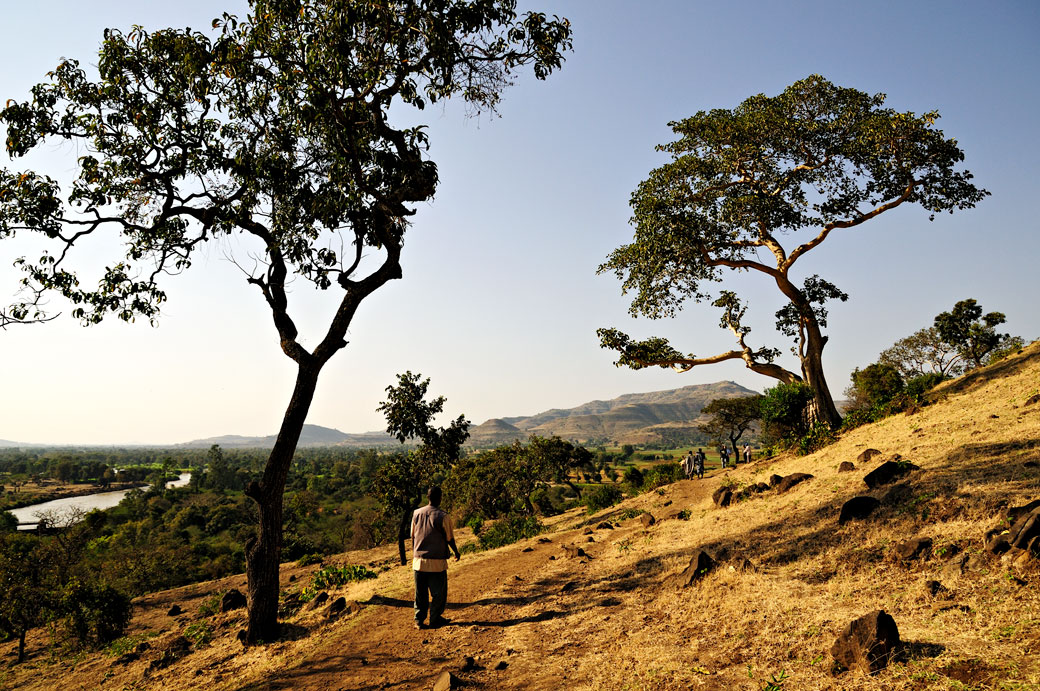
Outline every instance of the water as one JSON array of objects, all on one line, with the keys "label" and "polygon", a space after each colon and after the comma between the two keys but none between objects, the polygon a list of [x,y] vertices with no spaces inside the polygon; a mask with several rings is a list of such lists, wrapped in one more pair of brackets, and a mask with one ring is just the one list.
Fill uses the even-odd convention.
[{"label": "water", "polygon": [[[103,510],[116,507],[127,493],[132,490],[120,490],[73,497],[68,497],[19,508],[8,510],[19,520],[18,530],[31,530],[37,528],[38,514],[44,512],[54,512],[58,515],[63,515],[75,510],[80,510],[85,513],[95,509]],[[177,480],[168,483],[167,487],[178,487],[186,485],[191,477],[190,473],[181,473]]]}]

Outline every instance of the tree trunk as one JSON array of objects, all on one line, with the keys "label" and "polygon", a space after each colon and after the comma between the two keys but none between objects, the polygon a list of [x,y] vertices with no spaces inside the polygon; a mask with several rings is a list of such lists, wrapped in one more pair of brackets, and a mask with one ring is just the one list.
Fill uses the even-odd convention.
[{"label": "tree trunk", "polygon": [[18,643],[18,648],[17,663],[23,663],[25,658],[25,640],[27,631],[27,627],[23,626],[19,634]]},{"label": "tree trunk", "polygon": [[246,562],[248,609],[248,621],[245,638],[247,644],[276,640],[279,633],[277,617],[279,593],[279,572],[282,542],[283,494],[287,476],[314,394],[320,368],[309,363],[299,365],[296,385],[260,483],[252,482],[245,493],[257,502],[259,514],[258,534],[246,545]]},{"label": "tree trunk", "polygon": [[802,361],[803,375],[806,383],[813,390],[813,400],[810,404],[808,413],[810,425],[820,422],[827,424],[830,428],[834,429],[840,426],[842,419],[834,403],[825,378],[822,365],[822,351],[827,339],[823,337],[816,322],[812,321],[807,326],[807,332],[808,336],[805,355]]}]

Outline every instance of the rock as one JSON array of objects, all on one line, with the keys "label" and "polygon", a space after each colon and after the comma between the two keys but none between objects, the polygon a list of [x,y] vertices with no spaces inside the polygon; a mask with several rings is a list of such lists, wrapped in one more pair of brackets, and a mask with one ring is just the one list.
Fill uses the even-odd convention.
[{"label": "rock", "polygon": [[[1027,549],[1031,541],[1035,538],[1040,537],[1040,504],[1027,513],[1023,511],[1015,512],[1017,517],[1008,533],[1008,540],[1011,546],[1021,549]],[[1012,514],[1009,509],[1009,519]],[[1040,502],[1033,502],[1039,504]]]},{"label": "rock", "polygon": [[944,565],[942,572],[944,576],[956,578],[962,576],[966,571],[968,567],[969,555],[964,553],[955,556]]},{"label": "rock", "polygon": [[132,662],[136,661],[140,659],[140,655],[134,652],[130,652],[122,655],[117,658],[113,661],[113,665],[126,665]]},{"label": "rock", "polygon": [[500,671],[505,670],[508,666],[508,662],[501,660],[492,668],[496,671]]},{"label": "rock", "polygon": [[325,617],[332,618],[344,611],[346,608],[346,602],[345,597],[339,597],[331,602],[325,610]]},{"label": "rock", "polygon": [[143,641],[135,647],[134,652],[139,654],[145,652],[150,649],[151,649],[151,645],[147,641]]},{"label": "rock", "polygon": [[717,508],[722,508],[729,506],[732,500],[733,493],[728,487],[721,487],[716,489],[712,496],[714,502]]},{"label": "rock", "polygon": [[761,483],[761,482],[750,486],[751,490],[756,493],[761,493],[766,491],[770,489],[770,486],[766,483]]},{"label": "rock", "polygon": [[614,525],[609,522],[604,521],[604,522],[599,523],[596,527],[597,530],[605,529],[612,530],[614,529]]},{"label": "rock", "polygon": [[852,670],[858,670],[865,674],[872,674],[886,667],[895,654],[899,652],[901,644],[897,627],[893,618],[882,610],[877,610],[852,621],[849,625],[837,638],[830,651],[836,662],[845,668]]},{"label": "rock", "polygon": [[886,461],[865,476],[864,481],[870,489],[874,489],[883,485],[891,483],[910,472],[919,468],[911,463],[905,462]]},{"label": "rock", "polygon": [[177,616],[183,613],[183,611],[179,605],[175,604],[168,610],[167,615],[170,616]]},{"label": "rock", "polygon": [[288,581],[291,583],[295,582],[297,580],[297,576],[295,574],[291,574],[293,575],[290,575]]},{"label": "rock", "polygon": [[1040,403],[1040,394],[1035,394],[1029,398],[1025,401],[1024,405],[1028,406]]},{"label": "rock", "polygon": [[862,452],[857,456],[857,461],[861,463],[868,462],[873,458],[877,456],[881,455],[882,452],[876,449],[872,448],[868,448]]},{"label": "rock", "polygon": [[672,500],[667,500],[661,505],[665,507],[672,505],[671,504],[673,503]]},{"label": "rock", "polygon": [[586,542],[589,543],[593,543],[595,542],[595,538],[591,536],[587,536],[589,537],[586,537]]},{"label": "rock", "polygon": [[592,528],[587,527],[583,532],[584,535],[590,535],[594,532]]},{"label": "rock", "polygon": [[656,523],[656,520],[652,514],[648,513],[643,513],[640,517],[640,521],[645,528],[648,528],[652,526]]},{"label": "rock", "polygon": [[578,584],[576,581],[569,581],[561,587],[561,592],[568,592],[572,591],[577,588]]},{"label": "rock", "polygon": [[433,691],[448,691],[452,689],[456,689],[461,687],[459,679],[453,675],[449,670],[444,670],[437,679],[433,687]]},{"label": "rock", "polygon": [[310,603],[309,608],[312,609],[316,609],[324,605],[328,601],[329,597],[328,592],[322,591],[317,593]]},{"label": "rock", "polygon": [[566,553],[569,558],[573,558],[588,557],[586,553],[582,548],[572,545],[561,545],[562,548]]},{"label": "rock", "polygon": [[247,599],[241,592],[236,589],[232,589],[223,595],[220,606],[220,611],[225,612],[246,607],[247,603]]},{"label": "rock", "polygon": [[924,587],[925,593],[929,596],[934,598],[938,597],[942,598],[949,597],[950,591],[937,580],[929,580],[925,582]]},{"label": "rock", "polygon": [[469,671],[473,670],[477,668],[476,659],[472,656],[467,656],[464,658],[464,662],[462,670],[465,671]]},{"label": "rock", "polygon": [[683,588],[689,587],[701,578],[708,574],[717,566],[717,562],[708,552],[703,549],[698,549],[694,551],[689,564],[676,578],[677,585]]},{"label": "rock", "polygon": [[921,537],[899,543],[894,547],[893,554],[896,559],[902,561],[907,561],[926,558],[931,552],[933,545],[933,540],[929,537]]},{"label": "rock", "polygon": [[868,517],[880,506],[880,502],[875,498],[868,496],[857,496],[845,502],[841,508],[838,521],[841,526],[851,520],[861,520]]},{"label": "rock", "polygon": [[532,547],[526,547],[521,550],[521,551],[525,553],[534,551]]},{"label": "rock", "polygon": [[986,551],[994,555],[1000,555],[1008,551],[1012,547],[1007,531],[1003,531],[998,528],[989,531],[985,534],[984,541],[984,547]]},{"label": "rock", "polygon": [[901,483],[888,489],[882,496],[880,500],[883,505],[890,506],[898,506],[913,500],[913,488],[907,483]]},{"label": "rock", "polygon": [[776,486],[780,484],[784,477],[777,474],[774,474],[770,476],[768,483],[771,488]]},{"label": "rock", "polygon": [[838,468],[838,472],[842,473],[843,472],[851,472],[855,470],[855,466],[852,462],[848,461],[843,461]]},{"label": "rock", "polygon": [[785,477],[784,477],[776,487],[778,493],[784,493],[786,492],[796,485],[807,480],[814,478],[813,475],[805,473],[794,473]]},{"label": "rock", "polygon": [[537,541],[540,543],[544,544],[551,543],[551,539],[544,537],[539,537]]},{"label": "rock", "polygon": [[192,646],[191,642],[186,638],[182,636],[178,636],[169,642],[161,651],[159,656],[151,661],[146,670],[146,675],[157,669],[165,668],[179,659],[187,655],[191,652]]}]

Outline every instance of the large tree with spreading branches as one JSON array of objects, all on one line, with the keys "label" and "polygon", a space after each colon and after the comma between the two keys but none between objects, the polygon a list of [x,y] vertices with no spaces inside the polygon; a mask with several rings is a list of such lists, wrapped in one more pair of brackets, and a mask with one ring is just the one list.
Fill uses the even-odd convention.
[{"label": "large tree with spreading branches", "polygon": [[[226,14],[214,22],[212,35],[189,29],[106,31],[93,77],[74,60],[63,60],[25,103],[9,101],[0,116],[7,129],[6,150],[14,158],[61,140],[74,142],[76,177],[67,187],[39,172],[0,169],[0,239],[26,232],[50,240],[50,252],[17,260],[24,272],[24,295],[3,313],[15,322],[41,318],[42,297],[54,291],[71,301],[73,316],[92,324],[107,316],[154,321],[166,296],[163,278],[188,268],[201,245],[234,233],[254,243],[246,278],[266,302],[283,352],[296,364],[296,385],[261,479],[246,490],[260,510],[256,536],[247,546],[249,612],[246,641],[272,640],[277,634],[278,579],[285,479],[324,364],[346,344],[345,335],[361,302],[390,280],[400,278],[404,235],[416,205],[432,198],[438,182],[437,166],[428,157],[427,129],[415,120],[416,111],[456,96],[477,111],[493,110],[519,68],[529,66],[540,80],[559,68],[572,40],[568,21],[535,12],[518,15],[515,0],[253,0],[244,20]],[[286,284],[295,277],[337,294],[337,306],[326,331],[313,349],[304,348],[290,310]],[[78,252],[102,235],[117,236],[123,248],[91,286],[76,271]]]},{"label": "large tree with spreading branches", "polygon": [[[731,331],[739,347],[711,356],[684,354],[662,338],[635,340],[616,329],[599,329],[602,346],[619,351],[618,365],[672,367],[680,371],[729,360],[742,360],[749,369],[787,383],[804,381],[814,393],[809,418],[836,426],[841,421],[825,379],[822,359],[827,300],[848,298],[837,286],[815,274],[798,284],[793,271],[795,264],[833,236],[866,223],[904,204],[915,204],[934,214],[972,207],[989,193],[973,185],[971,173],[956,169],[965,156],[955,141],[934,127],[939,113],[898,112],[884,106],[885,96],[837,86],[818,75],[794,83],[777,96],[754,95],[735,108],[706,111],[670,125],[679,139],[657,148],[671,155],[671,161],[655,170],[638,187],[631,198],[635,239],[612,253],[598,271],[615,273],[623,282],[623,291],[635,293],[629,312],[655,319],[675,316],[687,300],[712,300],[709,284],[741,271],[753,271],[772,280],[787,302],[776,314],[778,330],[794,339],[800,370],[793,371],[777,364],[778,348],[751,346],[744,318],[746,307],[734,291],[722,291],[714,303],[723,310],[722,326]],[[781,241],[786,234],[796,239],[787,247]]]}]

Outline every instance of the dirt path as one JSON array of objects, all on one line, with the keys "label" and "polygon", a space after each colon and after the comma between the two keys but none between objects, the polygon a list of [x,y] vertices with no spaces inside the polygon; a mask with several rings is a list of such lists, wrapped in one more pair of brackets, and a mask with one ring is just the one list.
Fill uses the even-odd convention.
[{"label": "dirt path", "polygon": [[[501,549],[489,555],[465,556],[460,563],[452,562],[449,578],[448,626],[434,630],[415,630],[410,592],[373,596],[353,619],[339,622],[320,633],[320,643],[307,647],[307,653],[262,682],[239,685],[241,691],[284,689],[403,689],[430,688],[446,668],[472,688],[555,688],[578,685],[579,679],[568,679],[568,667],[577,668],[584,657],[597,657],[614,641],[603,637],[603,621],[614,619],[619,632],[640,625],[641,610],[629,601],[641,575],[626,564],[626,544],[647,532],[638,517],[620,522],[607,511],[588,528],[574,527]],[[666,496],[647,494],[647,509],[662,518],[704,501],[715,482],[677,482]],[[587,556],[569,557],[564,545],[580,547]],[[595,525],[612,519],[616,529],[595,529]],[[566,523],[581,523],[587,517],[571,513]],[[595,638],[585,638],[585,628],[598,630]]]}]

